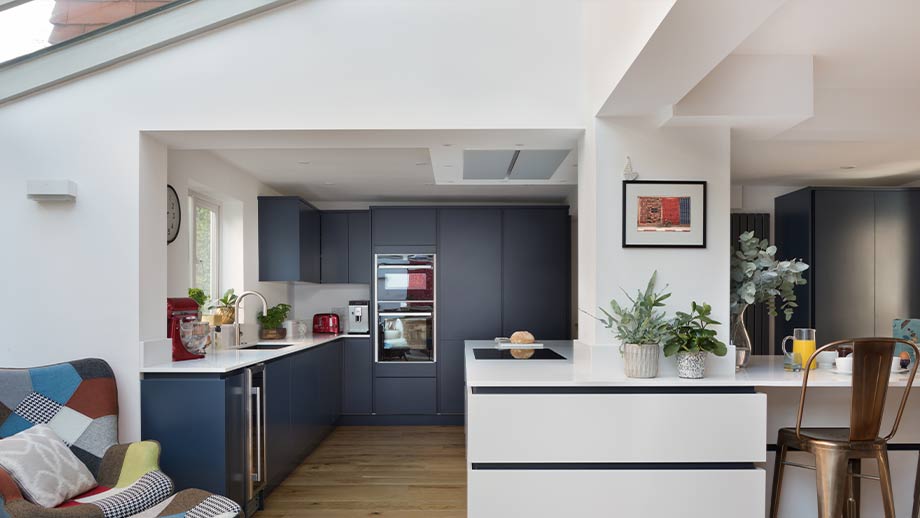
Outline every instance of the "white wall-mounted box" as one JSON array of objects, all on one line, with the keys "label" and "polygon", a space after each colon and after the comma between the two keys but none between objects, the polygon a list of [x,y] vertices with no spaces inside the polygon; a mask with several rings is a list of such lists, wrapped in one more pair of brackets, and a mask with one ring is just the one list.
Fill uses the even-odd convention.
[{"label": "white wall-mounted box", "polygon": [[77,194],[77,184],[71,180],[61,179],[46,179],[42,180],[27,180],[27,198],[38,201],[75,201]]}]

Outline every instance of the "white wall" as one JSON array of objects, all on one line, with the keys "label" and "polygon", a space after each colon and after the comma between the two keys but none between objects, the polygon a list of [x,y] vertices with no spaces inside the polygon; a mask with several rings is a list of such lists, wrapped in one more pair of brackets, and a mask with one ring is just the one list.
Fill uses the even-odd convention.
[{"label": "white wall", "polygon": [[[289,302],[287,284],[283,283],[258,281],[258,196],[280,194],[257,180],[250,174],[205,151],[185,151],[171,150],[168,155],[167,182],[176,189],[183,212],[183,219],[177,239],[167,247],[167,297],[185,297],[190,284],[189,235],[192,216],[188,211],[188,193],[190,189],[220,203],[222,223],[220,241],[221,255],[220,292],[233,287],[237,293],[252,289],[263,294],[271,305]],[[243,301],[245,323],[255,323],[254,315],[262,309],[254,298]]]},{"label": "white wall", "polygon": [[347,308],[348,302],[352,300],[369,300],[369,285],[345,284],[291,284],[292,318],[303,320],[310,322],[314,314],[334,312],[338,308]]},{"label": "white wall", "polygon": [[[668,284],[672,295],[666,311],[688,310],[691,301],[706,302],[712,305],[715,318],[725,324],[719,329],[721,338],[727,343],[729,314],[729,261],[730,137],[728,128],[659,128],[649,121],[626,118],[597,118],[597,154],[597,305],[607,305],[612,297],[622,300],[621,287],[631,292],[644,287],[651,274],[657,270],[661,284]],[[643,180],[707,180],[707,247],[703,249],[622,249],[622,174],[626,155],[631,157],[634,168]],[[614,343],[611,333],[597,322],[595,329],[598,343]]]}]

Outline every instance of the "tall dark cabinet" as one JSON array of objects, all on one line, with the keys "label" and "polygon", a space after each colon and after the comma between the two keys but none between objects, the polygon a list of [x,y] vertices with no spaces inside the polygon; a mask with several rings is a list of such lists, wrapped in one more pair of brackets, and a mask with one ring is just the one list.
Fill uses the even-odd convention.
[{"label": "tall dark cabinet", "polygon": [[781,258],[802,257],[811,267],[805,274],[808,284],[797,289],[799,307],[790,322],[776,318],[776,337],[778,342],[796,327],[816,328],[819,342],[865,336],[891,336],[892,319],[920,316],[920,244],[913,229],[920,216],[920,189],[807,188],[776,198],[775,203],[775,224],[776,242]]}]

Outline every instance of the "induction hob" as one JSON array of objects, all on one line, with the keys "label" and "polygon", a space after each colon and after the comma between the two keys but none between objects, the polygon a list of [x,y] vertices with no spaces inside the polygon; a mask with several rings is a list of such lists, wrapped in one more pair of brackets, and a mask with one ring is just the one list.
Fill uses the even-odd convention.
[{"label": "induction hob", "polygon": [[[511,354],[510,350],[502,350],[490,348],[473,348],[475,360],[511,360],[522,361],[522,359],[514,358]],[[553,350],[548,348],[534,349],[534,355],[525,360],[565,360],[566,358]]]}]

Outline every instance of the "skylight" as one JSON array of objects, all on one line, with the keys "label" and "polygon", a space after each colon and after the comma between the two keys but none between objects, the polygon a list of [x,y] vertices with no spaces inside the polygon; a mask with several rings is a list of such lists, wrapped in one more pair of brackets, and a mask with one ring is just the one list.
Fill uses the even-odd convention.
[{"label": "skylight", "polygon": [[86,34],[93,34],[101,29],[126,20],[139,18],[151,14],[169,4],[184,3],[190,0],[0,0],[0,64],[50,48]]}]

